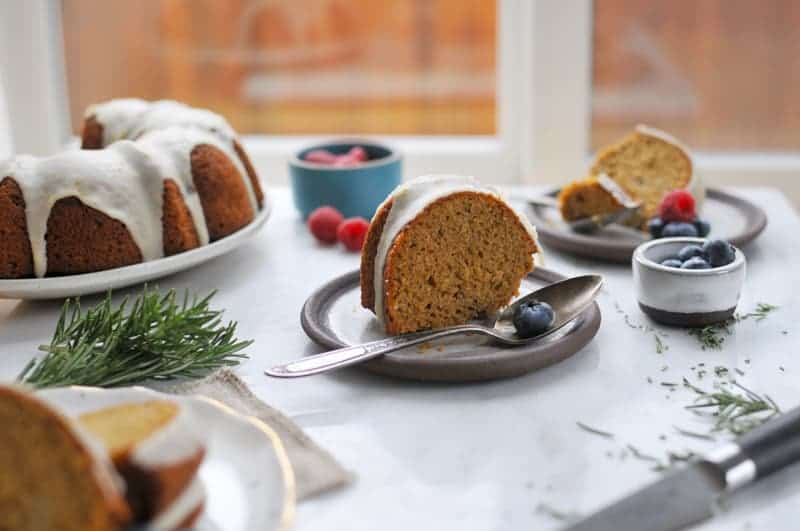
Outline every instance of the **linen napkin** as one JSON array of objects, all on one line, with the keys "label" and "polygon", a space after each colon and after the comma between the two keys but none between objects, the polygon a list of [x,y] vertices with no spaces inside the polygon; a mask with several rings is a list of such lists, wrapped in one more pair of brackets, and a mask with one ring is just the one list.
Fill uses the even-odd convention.
[{"label": "linen napkin", "polygon": [[277,432],[285,448],[294,471],[297,497],[298,501],[345,486],[353,480],[353,475],[342,467],[329,453],[314,442],[289,418],[256,397],[243,381],[229,369],[222,369],[201,380],[193,381],[159,383],[150,386],[159,391],[180,395],[203,395],[223,403],[239,413],[257,418],[267,424]]}]

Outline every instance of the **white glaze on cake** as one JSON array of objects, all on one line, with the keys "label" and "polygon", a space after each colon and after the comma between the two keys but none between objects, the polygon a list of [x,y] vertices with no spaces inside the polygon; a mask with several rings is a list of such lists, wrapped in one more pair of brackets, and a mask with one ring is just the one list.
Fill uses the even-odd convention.
[{"label": "white glaze on cake", "polygon": [[189,486],[169,506],[148,524],[148,529],[154,531],[170,531],[175,530],[195,511],[204,503],[205,497],[205,492],[202,482],[199,477],[195,477]]},{"label": "white glaze on cake", "polygon": [[237,134],[223,117],[208,110],[195,108],[173,100],[162,100],[151,102],[133,98],[118,99],[88,107],[85,112],[86,119],[92,117],[103,126],[103,147],[118,140],[125,139],[135,140],[147,132],[176,126],[200,129],[217,135],[224,140],[233,141]]},{"label": "white glaze on cake", "polygon": [[52,208],[58,200],[68,197],[76,197],[83,203],[124,224],[141,252],[143,262],[163,257],[163,182],[169,178],[176,183],[191,214],[201,246],[209,243],[209,236],[199,196],[194,185],[191,169],[191,151],[199,145],[211,145],[225,153],[235,166],[246,189],[254,213],[258,212],[256,196],[245,169],[229,143],[216,135],[197,128],[173,127],[145,133],[138,141],[121,140],[101,150],[82,150],[68,151],[44,158],[22,155],[0,164],[0,180],[10,176],[18,185],[24,197],[28,235],[30,241],[35,275],[42,278],[47,272],[46,241],[47,222]]},{"label": "white glaze on cake", "polygon": [[[416,178],[396,188],[378,208],[378,212],[391,200],[392,206],[386,219],[377,248],[374,263],[374,312],[380,323],[385,321],[384,302],[384,272],[387,255],[396,237],[402,229],[429,205],[439,199],[460,192],[473,192],[488,195],[506,202],[496,190],[482,185],[473,177],[454,175],[430,175]],[[538,245],[535,229],[525,217],[520,215],[509,205],[510,210],[515,213],[522,225]]]},{"label": "white glaze on cake", "polygon": [[198,423],[192,414],[191,408],[179,401],[174,401],[178,407],[176,415],[162,427],[139,444],[130,455],[131,462],[145,470],[174,465],[191,459],[204,450],[204,438],[198,428]]}]

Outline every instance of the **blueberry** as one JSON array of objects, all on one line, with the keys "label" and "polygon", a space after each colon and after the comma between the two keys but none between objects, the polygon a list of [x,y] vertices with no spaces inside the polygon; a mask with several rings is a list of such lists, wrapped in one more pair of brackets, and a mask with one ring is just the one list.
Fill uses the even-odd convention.
[{"label": "blueberry", "polygon": [[735,249],[731,244],[723,240],[716,239],[706,241],[703,245],[703,250],[710,264],[714,267],[720,267],[729,264],[735,260]]},{"label": "blueberry", "polygon": [[697,230],[699,237],[706,237],[710,232],[711,228],[710,223],[706,220],[698,218],[694,221],[694,225]]},{"label": "blueberry", "polygon": [[659,217],[654,217],[648,221],[648,229],[652,237],[657,239],[661,237],[664,226],[663,220]]},{"label": "blueberry", "polygon": [[524,304],[516,308],[513,317],[513,323],[516,329],[518,336],[522,338],[528,338],[536,336],[544,332],[553,324],[555,317],[552,307],[548,303],[535,301],[535,302]]},{"label": "blueberry", "polygon": [[672,222],[665,225],[662,231],[662,237],[697,237],[698,232],[694,225],[686,222]]},{"label": "blueberry", "polygon": [[704,251],[700,245],[691,244],[684,247],[679,251],[678,255],[678,259],[683,262],[697,256],[704,257]]},{"label": "blueberry", "polygon": [[698,256],[695,256],[684,262],[681,266],[682,269],[710,269],[711,265],[703,258]]},{"label": "blueberry", "polygon": [[661,265],[668,267],[677,268],[681,268],[683,263],[681,260],[675,258],[671,258],[665,260],[661,262]]}]

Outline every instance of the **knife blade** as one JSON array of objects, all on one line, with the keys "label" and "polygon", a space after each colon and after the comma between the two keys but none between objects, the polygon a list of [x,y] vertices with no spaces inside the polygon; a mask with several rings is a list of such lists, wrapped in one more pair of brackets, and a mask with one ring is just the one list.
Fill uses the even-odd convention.
[{"label": "knife blade", "polygon": [[767,422],[736,440],[719,447],[702,458],[695,461],[685,468],[672,473],[659,480],[568,527],[563,531],[675,531],[713,517],[715,503],[721,495],[734,491],[800,460],[800,408],[796,408]]}]

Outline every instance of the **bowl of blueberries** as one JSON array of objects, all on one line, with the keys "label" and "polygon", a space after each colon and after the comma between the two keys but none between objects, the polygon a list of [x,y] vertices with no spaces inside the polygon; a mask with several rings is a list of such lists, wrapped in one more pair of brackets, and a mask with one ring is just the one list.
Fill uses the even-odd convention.
[{"label": "bowl of blueberries", "polygon": [[734,314],[746,274],[746,260],[743,252],[724,240],[689,237],[667,237],[646,242],[636,249],[633,256],[634,289],[640,308],[655,321],[672,326],[699,327],[727,320]]}]

